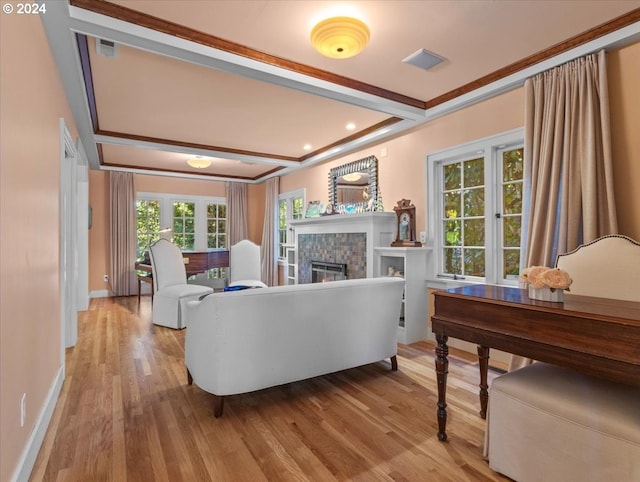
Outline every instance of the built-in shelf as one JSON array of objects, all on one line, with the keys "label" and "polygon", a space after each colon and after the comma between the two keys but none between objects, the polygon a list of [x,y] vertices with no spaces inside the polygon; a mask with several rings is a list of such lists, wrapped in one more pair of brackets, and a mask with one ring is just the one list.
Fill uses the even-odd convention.
[{"label": "built-in shelf", "polygon": [[414,343],[429,338],[428,310],[427,305],[427,289],[425,281],[427,270],[427,264],[430,258],[431,248],[405,247],[379,247],[374,249],[376,261],[376,276],[402,276],[405,281],[404,298],[399,316],[398,341],[404,344]]}]

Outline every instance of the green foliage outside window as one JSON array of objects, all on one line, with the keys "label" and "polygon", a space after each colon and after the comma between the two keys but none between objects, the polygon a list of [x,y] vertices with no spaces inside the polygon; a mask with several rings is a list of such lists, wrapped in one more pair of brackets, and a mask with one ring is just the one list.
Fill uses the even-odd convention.
[{"label": "green foliage outside window", "polygon": [[521,228],[523,200],[523,176],[524,172],[523,157],[523,148],[507,150],[502,153],[502,217],[503,237],[502,241],[503,259],[502,274],[505,279],[517,279],[519,274],[520,254]]},{"label": "green foliage outside window", "polygon": [[484,157],[443,165],[443,179],[444,211],[443,215],[444,253],[444,273],[458,275],[485,276],[485,223],[484,219],[485,203],[484,172]]},{"label": "green foliage outside window", "polygon": [[227,208],[226,204],[210,203],[207,206],[207,248],[214,248],[221,249],[227,247]]},{"label": "green foliage outside window", "polygon": [[136,205],[136,215],[137,251],[136,256],[138,261],[144,260],[144,254],[150,244],[159,239],[160,221],[160,201],[137,200]]},{"label": "green foliage outside window", "polygon": [[195,245],[195,203],[191,202],[173,202],[173,237],[174,243],[182,249],[180,250],[193,250]]}]

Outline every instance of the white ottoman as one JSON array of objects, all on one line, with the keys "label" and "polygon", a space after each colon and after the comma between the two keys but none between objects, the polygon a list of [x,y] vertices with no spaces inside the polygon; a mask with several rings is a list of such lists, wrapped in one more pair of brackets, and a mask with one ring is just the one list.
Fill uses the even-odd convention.
[{"label": "white ottoman", "polygon": [[487,422],[486,450],[491,468],[519,482],[540,481],[597,481],[640,482],[640,389],[587,376],[568,369],[538,362],[494,379],[490,389],[490,412]]}]

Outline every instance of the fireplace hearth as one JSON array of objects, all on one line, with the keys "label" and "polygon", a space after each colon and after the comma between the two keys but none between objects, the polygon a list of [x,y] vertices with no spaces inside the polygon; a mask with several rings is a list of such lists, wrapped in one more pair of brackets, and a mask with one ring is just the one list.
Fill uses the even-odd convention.
[{"label": "fireplace hearth", "polygon": [[314,283],[332,281],[347,279],[347,264],[318,261],[311,261],[311,282]]}]

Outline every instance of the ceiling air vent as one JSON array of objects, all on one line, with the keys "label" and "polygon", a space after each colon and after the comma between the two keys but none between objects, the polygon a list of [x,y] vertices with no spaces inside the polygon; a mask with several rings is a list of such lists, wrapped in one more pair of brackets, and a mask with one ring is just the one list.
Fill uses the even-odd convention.
[{"label": "ceiling air vent", "polygon": [[108,57],[117,57],[117,46],[115,42],[109,40],[101,39],[97,39],[96,46],[96,50],[98,54]]},{"label": "ceiling air vent", "polygon": [[424,70],[428,70],[444,61],[446,59],[424,49],[419,49],[419,50],[410,55],[403,60],[403,62],[413,65]]}]

